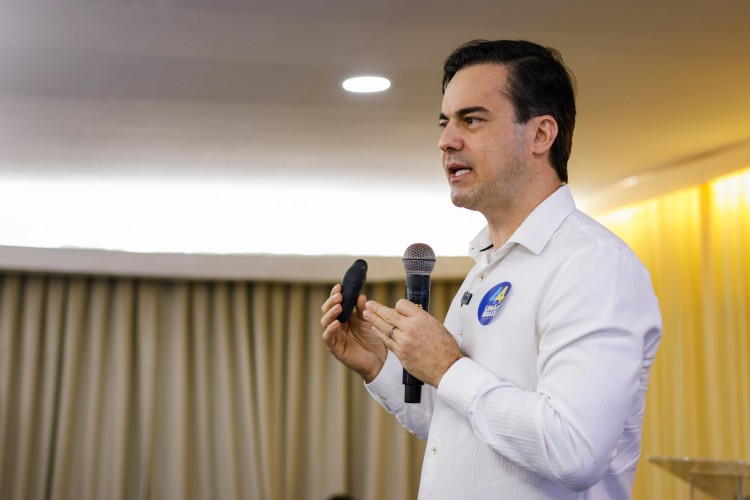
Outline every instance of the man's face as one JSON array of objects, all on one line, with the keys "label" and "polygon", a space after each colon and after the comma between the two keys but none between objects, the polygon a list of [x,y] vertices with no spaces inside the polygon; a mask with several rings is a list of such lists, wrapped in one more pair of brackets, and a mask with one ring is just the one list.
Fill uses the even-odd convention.
[{"label": "man's face", "polygon": [[503,92],[506,84],[507,72],[504,66],[496,64],[482,64],[467,67],[458,71],[448,85],[443,96],[440,124],[443,129],[439,142],[443,166],[450,185],[452,202],[457,206],[479,211],[489,218],[513,207],[516,198],[531,178],[525,159],[526,127],[515,123],[513,105]]}]

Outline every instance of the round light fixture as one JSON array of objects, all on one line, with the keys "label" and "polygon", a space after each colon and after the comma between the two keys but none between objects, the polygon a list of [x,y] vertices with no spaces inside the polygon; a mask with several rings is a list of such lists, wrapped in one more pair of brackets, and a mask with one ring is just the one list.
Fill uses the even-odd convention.
[{"label": "round light fixture", "polygon": [[384,91],[390,87],[390,81],[386,78],[374,76],[362,76],[347,79],[342,84],[344,89],[351,92],[364,93],[368,93]]}]

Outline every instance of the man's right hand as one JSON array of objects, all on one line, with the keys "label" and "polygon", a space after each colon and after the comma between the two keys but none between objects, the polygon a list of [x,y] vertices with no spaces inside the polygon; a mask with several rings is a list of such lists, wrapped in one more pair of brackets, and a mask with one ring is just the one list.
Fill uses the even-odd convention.
[{"label": "man's right hand", "polygon": [[336,319],[342,310],[341,305],[343,298],[341,292],[341,285],[337,284],[333,288],[329,297],[321,308],[322,314],[321,325],[324,330],[322,338],[328,350],[343,364],[360,375],[368,383],[375,379],[385,362],[387,350],[381,339],[373,331],[372,324],[364,320],[362,316],[367,298],[363,295],[359,295],[356,303],[355,312],[346,323],[341,323]]}]

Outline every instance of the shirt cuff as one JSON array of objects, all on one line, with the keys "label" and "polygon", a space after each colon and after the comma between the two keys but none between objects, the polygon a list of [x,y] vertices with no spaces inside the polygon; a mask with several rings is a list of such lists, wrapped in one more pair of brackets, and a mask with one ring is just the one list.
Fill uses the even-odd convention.
[{"label": "shirt cuff", "polygon": [[397,357],[389,350],[384,364],[375,379],[365,386],[368,391],[385,409],[391,413],[395,413],[404,406],[403,397],[403,388],[402,379],[403,369],[401,364]]},{"label": "shirt cuff", "polygon": [[499,381],[493,373],[467,357],[463,357],[454,363],[443,376],[437,389],[437,397],[444,402],[460,415],[470,421],[473,420],[479,398],[483,395],[501,385]]}]

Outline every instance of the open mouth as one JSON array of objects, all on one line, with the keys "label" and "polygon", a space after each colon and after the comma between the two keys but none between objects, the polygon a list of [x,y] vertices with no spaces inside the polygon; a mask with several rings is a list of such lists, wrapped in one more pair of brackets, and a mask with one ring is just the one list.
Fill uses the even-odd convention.
[{"label": "open mouth", "polygon": [[451,179],[456,179],[461,177],[471,172],[471,169],[463,165],[449,165],[447,169]]}]

